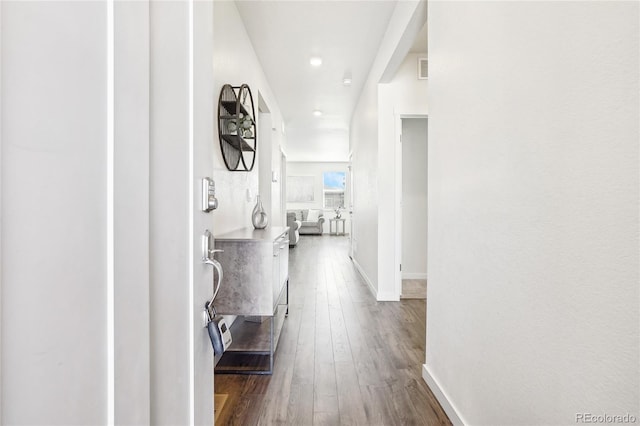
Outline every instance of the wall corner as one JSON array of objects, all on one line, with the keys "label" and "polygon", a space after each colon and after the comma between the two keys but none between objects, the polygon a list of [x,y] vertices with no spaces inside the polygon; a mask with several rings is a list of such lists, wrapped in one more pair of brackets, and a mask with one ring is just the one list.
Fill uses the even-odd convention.
[{"label": "wall corner", "polygon": [[467,424],[463,419],[449,397],[443,389],[427,365],[428,364],[423,364],[422,371],[422,377],[431,391],[438,401],[454,426],[463,426]]}]

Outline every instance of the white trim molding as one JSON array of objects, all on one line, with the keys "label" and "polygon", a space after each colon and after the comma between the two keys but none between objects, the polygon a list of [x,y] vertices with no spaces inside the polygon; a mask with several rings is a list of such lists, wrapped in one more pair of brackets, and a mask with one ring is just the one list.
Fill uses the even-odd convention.
[{"label": "white trim molding", "polygon": [[399,296],[393,292],[380,292],[374,287],[372,282],[367,275],[364,270],[355,259],[352,258],[354,265],[359,273],[367,284],[372,294],[376,299],[376,301],[399,301]]},{"label": "white trim molding", "polygon": [[[0,48],[0,176],[2,176],[2,101],[3,97],[2,84],[2,52]],[[1,221],[2,213],[2,189],[0,184],[0,241],[2,241],[2,219]],[[2,278],[0,274],[0,318],[2,318]],[[1,349],[0,352],[0,393],[2,389],[2,374]],[[2,398],[0,398],[0,419],[2,419],[3,406],[2,403]],[[2,254],[1,243],[0,246],[0,270],[2,270]],[[0,22],[2,22],[2,2],[0,2]],[[2,46],[2,30],[0,26],[0,46]],[[0,348],[2,348],[2,333],[0,329]]]},{"label": "white trim molding", "polygon": [[371,281],[367,275],[364,270],[355,259],[352,258],[353,263],[356,268],[356,269],[364,280],[372,294],[377,300],[377,291],[373,285]]},{"label": "white trim molding", "polygon": [[399,301],[399,295],[394,292],[378,292],[376,299],[378,301]]},{"label": "white trim molding", "polygon": [[[196,258],[194,251],[195,239],[200,237],[195,235],[194,212],[194,183],[195,179],[194,164],[194,0],[188,0],[187,4],[188,12],[188,174],[186,178],[188,183],[188,196],[189,200],[188,221],[189,234],[187,250],[186,266],[188,270],[189,286],[189,302],[188,318],[195,319],[195,279],[193,262]],[[195,326],[192,319],[189,323],[189,417],[190,425],[196,425],[195,379],[196,375],[195,356]]]},{"label": "white trim molding", "polygon": [[425,273],[402,272],[402,279],[415,279],[426,280],[427,278],[427,274]]},{"label": "white trim molding", "polygon": [[114,104],[115,92],[115,60],[114,51],[115,47],[114,0],[107,0],[106,26],[107,34],[107,41],[106,58],[107,68],[106,97],[107,101],[106,112],[106,158],[107,162],[106,169],[106,270],[106,286],[107,316],[106,320],[107,350],[107,424],[111,426],[115,424],[115,299],[115,200],[114,196],[115,170],[115,108]]},{"label": "white trim molding", "polygon": [[423,364],[422,373],[422,377],[440,404],[454,426],[463,426],[467,424],[463,419],[445,391],[444,391],[435,377],[431,372],[427,364]]}]

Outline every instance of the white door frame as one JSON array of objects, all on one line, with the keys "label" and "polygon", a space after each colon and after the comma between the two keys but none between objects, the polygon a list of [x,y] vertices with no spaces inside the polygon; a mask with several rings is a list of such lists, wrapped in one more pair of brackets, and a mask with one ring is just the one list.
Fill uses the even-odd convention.
[{"label": "white door frame", "polygon": [[394,269],[394,289],[399,299],[402,293],[402,273],[401,269],[402,257],[402,234],[403,230],[402,217],[402,174],[403,170],[402,151],[402,120],[410,118],[428,119],[428,114],[423,114],[399,113],[395,115],[395,180],[395,198],[394,203],[395,207],[394,222],[395,246],[394,255],[394,264],[396,265]]},{"label": "white door frame", "polygon": [[[2,176],[2,51],[0,48],[0,177]],[[0,326],[0,423],[2,420],[2,413],[3,407],[1,395],[2,393],[2,364],[1,360],[2,354],[2,329]],[[0,183],[0,242],[3,241],[2,238],[2,186]],[[0,273],[0,321],[2,317],[2,276]],[[0,2],[0,47],[2,46],[2,31],[1,27],[2,17],[2,2]],[[3,258],[2,253],[2,244],[0,244],[0,271],[2,271],[2,262]]]},{"label": "white door frame", "polygon": [[353,166],[353,154],[352,151],[349,155],[348,171],[349,175],[350,198],[349,201],[349,209],[348,213],[349,217],[349,228],[350,230],[349,235],[349,256],[352,260],[354,257],[354,245],[353,247],[354,229],[353,211],[354,205],[354,189]]},{"label": "white door frame", "polygon": [[151,164],[150,201],[150,242],[151,286],[150,290],[151,374],[151,424],[210,424],[213,420],[213,352],[203,320],[204,305],[213,293],[213,269],[202,261],[201,237],[206,229],[213,231],[214,213],[201,212],[201,178],[213,176],[213,119],[216,106],[212,73],[213,3],[189,0],[185,2],[150,2],[151,77],[150,82],[150,159]]}]

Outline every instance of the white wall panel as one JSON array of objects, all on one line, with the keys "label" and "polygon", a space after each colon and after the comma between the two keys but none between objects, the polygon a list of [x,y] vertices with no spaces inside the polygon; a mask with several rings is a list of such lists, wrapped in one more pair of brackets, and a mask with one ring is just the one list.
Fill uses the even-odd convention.
[{"label": "white wall panel", "polygon": [[575,424],[577,413],[639,416],[640,387],[639,270],[639,115],[640,11],[638,2],[432,2],[429,11],[429,240],[426,365],[467,424]]},{"label": "white wall panel", "polygon": [[[214,85],[217,115],[217,100],[223,84],[231,84],[235,86],[245,83],[251,87],[256,114],[258,114],[258,100],[260,94],[269,108],[272,132],[269,144],[264,144],[258,139],[258,151],[266,150],[270,151],[275,147],[284,146],[284,136],[282,132],[282,117],[276,100],[268,84],[234,2],[214,2],[214,27],[213,60]],[[260,167],[258,157],[252,172],[231,172],[226,169],[220,150],[218,136],[218,120],[214,124],[214,136],[212,140],[214,147],[214,177],[216,181],[217,196],[220,206],[214,213],[214,220],[216,227],[216,233],[222,233],[247,226],[251,226],[251,214],[259,191]],[[273,196],[277,195],[277,188],[272,185]],[[270,172],[265,172],[264,179],[270,179]],[[275,223],[274,218],[270,218],[270,223]],[[273,164],[270,157],[268,163]],[[250,197],[246,198],[248,190]],[[270,131],[267,127],[264,131]]]}]

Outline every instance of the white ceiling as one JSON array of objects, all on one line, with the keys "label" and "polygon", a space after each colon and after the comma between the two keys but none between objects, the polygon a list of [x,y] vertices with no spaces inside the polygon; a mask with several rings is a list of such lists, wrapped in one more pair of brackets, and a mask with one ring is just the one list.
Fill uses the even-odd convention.
[{"label": "white ceiling", "polygon": [[[377,1],[235,1],[247,31],[282,113],[286,128],[287,157],[291,161],[344,161],[348,159],[348,131],[352,113],[379,47],[396,4],[395,0]],[[312,67],[309,63],[311,56],[320,56],[324,63],[319,67]],[[346,72],[351,72],[353,84],[346,88],[342,82]],[[315,117],[312,112],[317,109],[323,111],[322,117]]]}]

